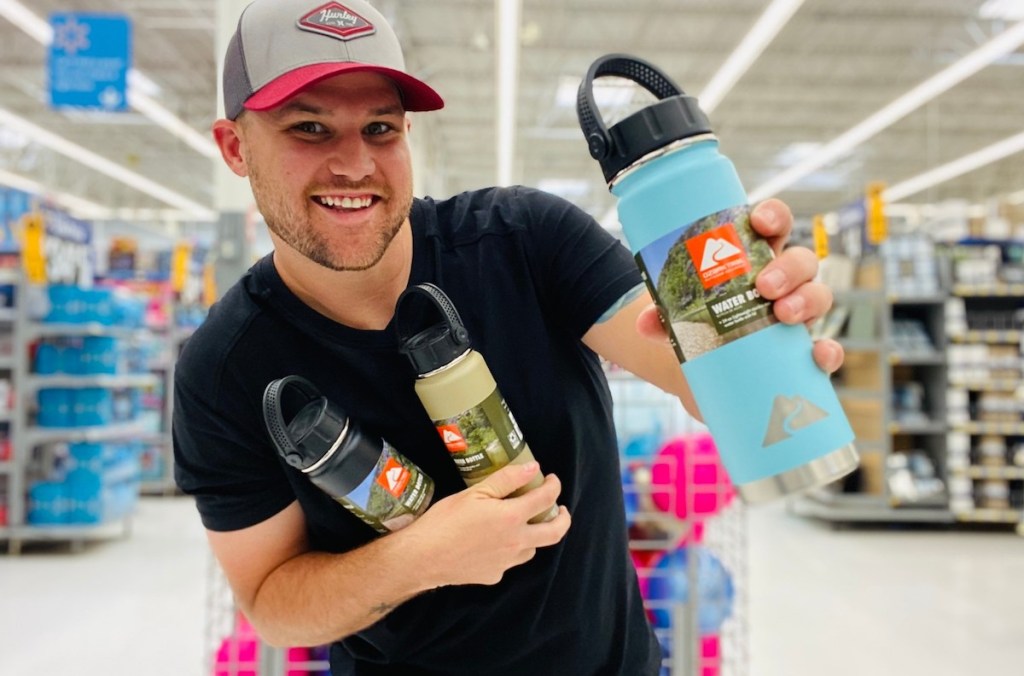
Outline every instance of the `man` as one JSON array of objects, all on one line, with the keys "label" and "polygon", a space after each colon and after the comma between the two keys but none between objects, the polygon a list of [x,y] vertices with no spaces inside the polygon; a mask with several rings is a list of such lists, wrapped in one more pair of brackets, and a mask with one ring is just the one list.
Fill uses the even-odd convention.
[{"label": "man", "polygon": [[[610,398],[597,354],[674,393],[695,410],[684,380],[629,253],[584,214],[562,200],[524,188],[478,191],[442,201],[413,199],[406,111],[438,109],[443,101],[430,87],[405,73],[399,43],[381,15],[362,0],[256,0],[244,13],[227,55],[224,78],[227,117],[214,123],[214,135],[229,168],[248,179],[276,249],[230,289],[186,347],[177,367],[174,431],[178,482],[196,501],[212,547],[243,610],[266,641],[281,646],[331,644],[332,674],[656,675],[660,662],[659,647],[647,623],[626,546],[626,531]],[[413,391],[414,373],[398,349],[392,318],[401,291],[425,281],[441,286],[459,309],[476,349],[484,355],[545,476],[542,486],[519,497],[503,499],[540,472],[537,465],[508,466],[467,490]],[[381,537],[278,458],[261,418],[261,395],[268,382],[287,375],[303,375],[366,429],[378,433],[430,475],[437,485],[431,508],[405,529]],[[803,322],[821,315],[832,301],[827,290],[812,282],[816,260],[804,249],[782,253],[758,279],[783,322]],[[792,223],[783,205],[763,204],[755,221],[760,231],[781,243]],[[837,368],[843,353],[836,343],[819,343],[815,358],[826,371]],[[527,521],[556,501],[561,505],[557,518],[537,525]]]}]

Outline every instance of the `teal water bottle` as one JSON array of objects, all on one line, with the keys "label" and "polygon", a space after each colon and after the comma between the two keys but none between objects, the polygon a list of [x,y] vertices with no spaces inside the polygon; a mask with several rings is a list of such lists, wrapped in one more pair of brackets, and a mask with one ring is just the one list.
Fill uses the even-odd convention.
[{"label": "teal water bottle", "polygon": [[[719,143],[698,103],[656,67],[631,55],[611,54],[594,61],[580,86],[577,104],[578,118],[592,156],[599,162],[610,190],[618,199],[618,214],[626,238],[657,307],[706,425],[714,438],[729,476],[746,503],[757,503],[800,492],[837,480],[858,467],[853,433],[827,375],[812,360],[812,339],[804,325],[783,325],[775,318],[770,302],[760,297],[754,285],[755,277],[774,256],[769,244],[751,229],[746,193],[731,162],[719,150]],[[658,100],[609,127],[603,122],[592,92],[595,78],[622,77],[648,90]]]}]

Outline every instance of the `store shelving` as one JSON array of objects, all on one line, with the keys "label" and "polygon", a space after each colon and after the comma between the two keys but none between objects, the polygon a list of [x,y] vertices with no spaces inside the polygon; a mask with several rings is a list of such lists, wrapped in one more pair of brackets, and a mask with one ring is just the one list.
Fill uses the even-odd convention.
[{"label": "store shelving", "polygon": [[833,380],[854,432],[862,463],[857,472],[843,480],[789,502],[793,512],[837,522],[918,522],[949,523],[954,520],[948,506],[945,438],[949,429],[946,412],[947,355],[944,312],[946,296],[942,290],[930,246],[918,239],[894,242],[863,258],[855,274],[860,285],[837,290],[834,297],[839,320],[833,320],[832,333],[846,350],[847,360]]},{"label": "store shelving", "polygon": [[[857,285],[836,292],[836,305],[850,317],[839,337],[849,358],[834,380],[856,431],[863,461],[860,472],[852,479],[815,492],[792,504],[795,511],[834,521],[906,521],[1006,523],[1024,534],[1024,371],[1021,348],[1024,337],[1024,237],[984,237],[988,224],[984,218],[972,222],[952,220],[933,230],[925,220],[878,245],[857,250]],[[926,459],[922,480],[943,488],[926,494],[914,491],[914,463]],[[1005,222],[994,229],[1005,234]]]},{"label": "store shelving", "polygon": [[1024,407],[1019,393],[1024,389],[1024,368],[1021,343],[1024,331],[1024,284],[1014,282],[1024,270],[1022,255],[1024,241],[974,238],[948,244],[952,279],[947,328],[952,340],[948,396],[953,415],[949,439],[953,512],[959,521],[1015,524],[1024,535]]},{"label": "store shelving", "polygon": [[[138,454],[131,445],[148,441],[168,445],[167,434],[154,426],[154,420],[141,418],[135,398],[140,391],[153,388],[166,397],[165,372],[121,372],[122,365],[104,364],[104,373],[66,373],[62,367],[46,373],[36,373],[34,358],[41,343],[74,345],[77,351],[86,339],[109,339],[109,345],[139,345],[162,341],[169,333],[136,326],[119,326],[96,322],[47,323],[29,310],[31,294],[38,301],[46,286],[30,287],[20,276],[16,279],[18,300],[10,324],[14,351],[9,366],[16,391],[10,413],[11,458],[0,465],[0,474],[4,476],[6,524],[0,526],[0,540],[6,541],[8,552],[17,554],[26,541],[66,541],[77,547],[93,539],[106,539],[130,533],[131,509],[140,488]],[[91,424],[63,425],[38,419],[40,394],[58,392],[91,413],[79,393],[99,394],[114,417],[100,417]],[[69,486],[66,496],[59,488],[63,481],[78,481],[81,489],[75,494]],[[121,395],[128,405],[115,403],[115,394]],[[49,490],[46,500],[38,496],[44,487]],[[82,424],[88,417],[79,415]]]}]

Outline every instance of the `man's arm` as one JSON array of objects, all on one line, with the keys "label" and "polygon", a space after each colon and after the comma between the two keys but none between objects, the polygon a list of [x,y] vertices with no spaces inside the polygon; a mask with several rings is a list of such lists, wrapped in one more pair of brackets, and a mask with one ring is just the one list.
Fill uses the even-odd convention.
[{"label": "man's arm", "polygon": [[450,584],[497,584],[507,569],[532,559],[537,548],[560,542],[571,522],[564,506],[553,521],[530,525],[527,520],[557,500],[561,484],[554,475],[547,475],[542,486],[523,495],[505,499],[510,493],[527,483],[540,469],[534,464],[508,465],[474,486],[437,502],[413,523],[400,531],[381,537],[360,548],[341,554],[310,551],[306,536],[305,518],[299,504],[294,502],[278,514],[252,527],[228,532],[207,531],[210,545],[230,584],[238,604],[265,642],[280,646],[324,645],[370,626],[400,604],[425,591]]}]

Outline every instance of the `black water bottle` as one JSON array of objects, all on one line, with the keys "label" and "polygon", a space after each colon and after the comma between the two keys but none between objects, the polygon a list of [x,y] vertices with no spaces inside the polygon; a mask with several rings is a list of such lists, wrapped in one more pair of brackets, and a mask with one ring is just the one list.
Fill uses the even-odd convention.
[{"label": "black water bottle", "polygon": [[269,433],[279,453],[289,465],[298,469],[315,484],[356,516],[380,533],[393,532],[408,525],[428,508],[434,489],[433,479],[381,438],[368,435],[336,405],[323,396],[311,382],[299,376],[289,376],[271,382],[265,390],[263,398],[264,419]]}]

